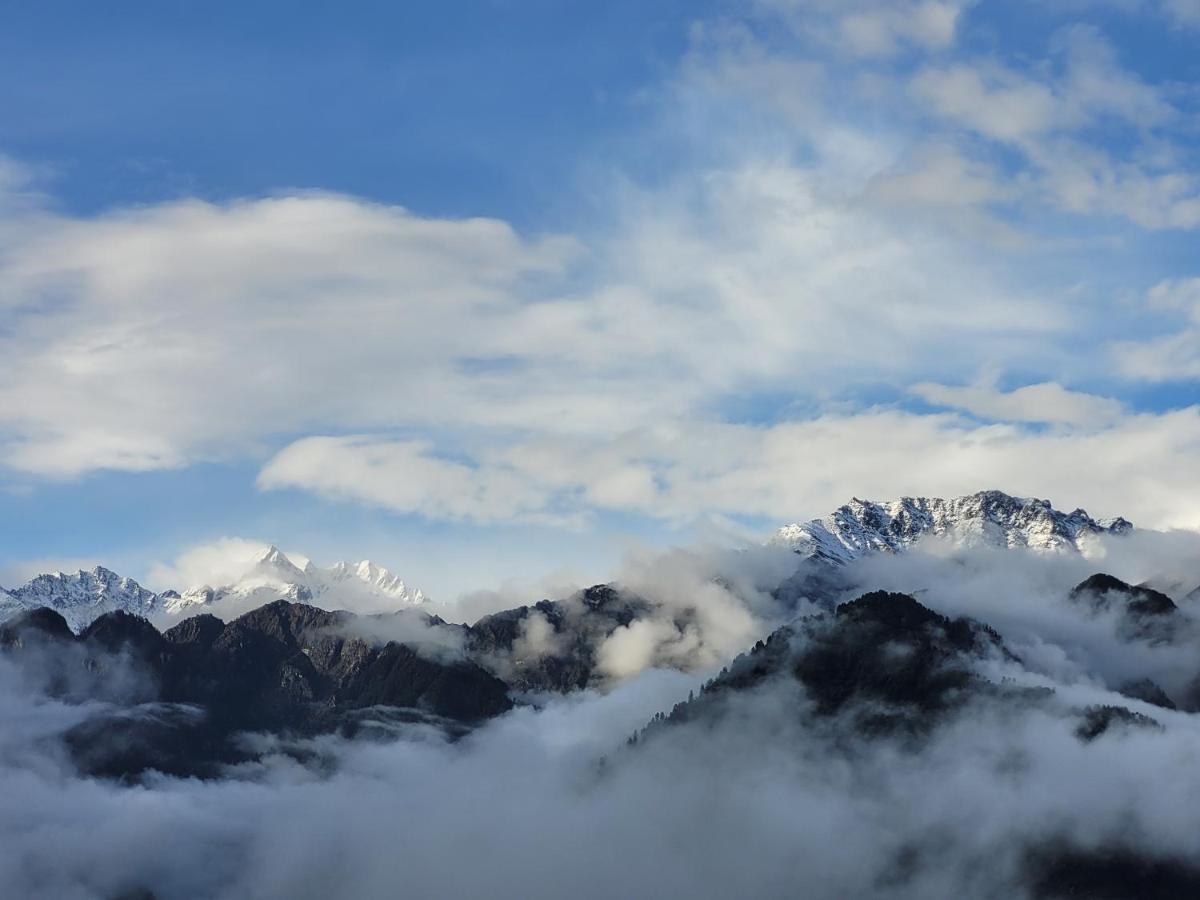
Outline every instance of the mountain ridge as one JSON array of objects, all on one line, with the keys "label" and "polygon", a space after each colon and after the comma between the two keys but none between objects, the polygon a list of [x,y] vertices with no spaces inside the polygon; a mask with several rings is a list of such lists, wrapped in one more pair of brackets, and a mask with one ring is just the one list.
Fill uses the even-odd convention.
[{"label": "mountain ridge", "polygon": [[1077,552],[1086,555],[1104,535],[1125,535],[1134,529],[1132,523],[1122,517],[1096,520],[1079,507],[1068,514],[1056,509],[1048,500],[1018,497],[994,489],[954,498],[908,497],[882,502],[855,498],[825,517],[780,527],[767,543],[788,547],[804,557],[842,566],[870,554],[903,552],[930,535],[945,538],[959,545],[1025,548],[1040,552]]},{"label": "mountain ridge", "polygon": [[105,613],[118,611],[149,619],[168,617],[180,618],[227,605],[258,606],[280,599],[327,608],[352,608],[358,612],[383,612],[423,606],[429,601],[420,590],[411,588],[399,576],[369,560],[342,562],[323,568],[305,559],[302,567],[272,544],[256,557],[241,576],[215,588],[207,584],[191,587],[181,593],[172,589],[155,592],[100,565],[88,570],[39,574],[20,587],[0,590],[0,623],[24,612],[44,607],[58,611],[76,634]]},{"label": "mountain ridge", "polygon": [[243,605],[269,602],[275,598],[310,604],[324,598],[332,599],[335,605],[354,607],[356,611],[382,612],[391,609],[422,605],[428,602],[421,590],[409,588],[404,580],[387,569],[365,559],[358,562],[341,561],[323,569],[306,558],[300,566],[274,545],[268,545],[238,578],[221,585],[204,584],[191,587],[178,596],[169,598],[164,605],[165,610],[173,614],[194,613],[219,602],[232,600]]},{"label": "mountain ridge", "polygon": [[73,574],[61,572],[38,575],[19,588],[0,592],[0,622],[22,612],[43,607],[49,608],[61,614],[73,631],[77,632],[104,613],[120,611],[147,618],[160,612],[164,606],[161,595],[147,589],[132,579],[120,576],[103,566],[96,566],[90,570],[79,570]]}]

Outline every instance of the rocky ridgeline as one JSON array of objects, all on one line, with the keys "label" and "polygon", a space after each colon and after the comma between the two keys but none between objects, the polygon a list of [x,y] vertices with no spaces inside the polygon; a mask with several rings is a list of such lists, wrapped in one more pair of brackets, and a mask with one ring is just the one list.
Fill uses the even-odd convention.
[{"label": "rocky ridgeline", "polygon": [[963,546],[988,546],[1002,548],[1026,548],[1041,552],[1089,552],[1104,535],[1126,535],[1134,527],[1126,519],[1096,520],[1080,509],[1064,514],[1045,500],[1018,498],[995,490],[952,499],[906,498],[885,503],[855,499],[823,518],[784,526],[771,538],[771,543],[786,546],[806,557],[842,566],[872,552],[902,552],[932,535]]}]

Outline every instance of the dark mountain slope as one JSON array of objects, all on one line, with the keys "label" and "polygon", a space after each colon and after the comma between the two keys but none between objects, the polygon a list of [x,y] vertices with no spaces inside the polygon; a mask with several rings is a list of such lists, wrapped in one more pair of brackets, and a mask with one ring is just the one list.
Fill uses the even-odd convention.
[{"label": "dark mountain slope", "polygon": [[[80,725],[68,735],[68,742],[83,770],[105,775],[128,776],[149,768],[188,774],[209,774],[215,765],[240,758],[229,737],[241,731],[270,731],[305,735],[330,731],[356,732],[365,710],[410,720],[443,721],[460,729],[511,709],[507,685],[466,658],[434,658],[396,641],[372,641],[346,631],[353,615],[278,600],[226,624],[208,614],[186,620],[162,635],[143,619],[118,611],[99,617],[76,638],[58,612],[37,609],[0,627],[0,644],[12,659],[27,668],[52,671],[45,683],[48,692],[74,700],[100,696],[123,704]],[[115,685],[125,686],[122,695],[113,696]]]}]

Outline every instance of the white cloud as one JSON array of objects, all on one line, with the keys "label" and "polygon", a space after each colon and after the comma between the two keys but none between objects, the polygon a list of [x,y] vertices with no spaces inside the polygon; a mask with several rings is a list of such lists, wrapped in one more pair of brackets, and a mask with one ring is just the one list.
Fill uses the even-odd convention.
[{"label": "white cloud", "polygon": [[475,466],[436,457],[429,442],[388,440],[363,436],[309,437],[289,445],[267,463],[257,479],[263,489],[301,488],[335,499],[356,501],[404,513],[416,513],[432,518],[486,522],[517,518],[544,513],[549,501],[549,492],[531,479],[523,478],[507,467],[493,465]]},{"label": "white cloud", "polygon": [[[282,435],[403,429],[465,433],[486,444],[489,435],[608,436],[681,418],[730,396],[786,387],[827,391],[864,377],[907,378],[937,358],[946,376],[973,357],[969,343],[987,334],[997,358],[1030,355],[1070,325],[1069,312],[1012,283],[1003,267],[959,235],[931,232],[913,235],[908,224],[826,195],[820,169],[749,159],[663,193],[625,193],[619,229],[592,242],[593,277],[584,282],[567,276],[579,243],[564,238],[526,239],[496,220],[424,220],[401,210],[323,194],[217,205],[189,202],[83,219],[50,218],[10,245],[0,275],[0,299],[11,325],[0,337],[6,363],[0,374],[0,449],[7,465],[45,475],[68,476],[100,468],[143,470],[256,455]],[[406,468],[422,457],[433,485],[405,501],[411,508],[460,518],[468,511],[438,505],[439,485],[476,478],[462,467],[413,448]],[[479,487],[498,511],[515,512],[541,503],[489,472]],[[648,492],[646,474],[630,470],[592,488],[601,503]],[[286,480],[281,460],[267,477]],[[803,384],[817,367],[821,384]]]},{"label": "white cloud", "polygon": [[1028,385],[1006,392],[985,381],[976,385],[957,387],[921,382],[909,390],[932,405],[963,410],[986,419],[1012,422],[1049,423],[1086,426],[1103,425],[1117,420],[1125,410],[1119,401],[1067,389],[1054,381]]},{"label": "white cloud", "polygon": [[1165,381],[1181,379],[1200,379],[1200,279],[1166,280],[1153,287],[1146,298],[1149,311],[1161,311],[1183,316],[1185,324],[1172,333],[1158,337],[1139,341],[1125,341],[1114,343],[1113,350],[1121,370],[1128,376],[1153,381]]},{"label": "white cloud", "polygon": [[223,537],[207,543],[190,547],[169,563],[158,563],[152,566],[146,581],[160,589],[182,590],[203,585],[220,586],[232,583],[244,577],[271,545],[267,542],[235,537]]},{"label": "white cloud", "polygon": [[939,115],[962,123],[988,137],[1001,141],[1018,143],[1051,130],[1077,123],[1060,119],[1065,112],[1048,85],[995,65],[975,66],[963,62],[945,67],[923,69],[912,81],[917,96],[929,103]]},{"label": "white cloud", "polygon": [[866,185],[867,196],[875,200],[919,207],[974,207],[1014,198],[1014,194],[993,168],[982,162],[965,157],[953,144],[945,142],[916,148],[911,158],[903,161],[893,169],[882,172]]},{"label": "white cloud", "polygon": [[1059,72],[1052,74],[1013,68],[993,59],[922,68],[913,79],[912,88],[937,114],[965,125],[990,138],[1028,148],[1035,139],[1051,133],[1069,133],[1103,118],[1144,129],[1171,123],[1179,114],[1160,91],[1120,65],[1115,49],[1094,28],[1076,25],[1059,32],[1056,42],[1062,61]]},{"label": "white cloud", "polygon": [[266,435],[324,423],[391,424],[396,410],[425,408],[432,380],[455,392],[454,361],[488,345],[484,336],[502,311],[512,317],[513,287],[525,277],[560,271],[575,250],[569,240],[525,240],[504,223],[490,220],[432,220],[341,196],[306,195],[215,205],[193,201],[112,213],[96,219],[37,218],[28,233],[10,236],[0,274],[0,304],[10,325],[0,336],[6,366],[0,373],[0,426],[11,435],[4,461],[30,471],[63,476],[97,468],[141,470],[244,454]]},{"label": "white cloud", "polygon": [[[965,60],[923,67],[911,80],[912,95],[938,118],[1020,152],[1026,160],[1018,175],[1026,208],[1046,204],[1075,214],[1122,217],[1150,229],[1192,228],[1200,224],[1200,188],[1188,143],[1178,141],[1170,127],[1182,118],[1168,87],[1148,83],[1135,73],[1123,68],[1112,45],[1094,28],[1078,25],[1063,29],[1054,39],[1055,53],[1039,66],[1011,66],[997,59]],[[1089,136],[1088,129],[1108,129],[1123,136],[1119,139]]]},{"label": "white cloud", "polygon": [[[1048,497],[1068,506],[1084,505],[1102,515],[1124,515],[1147,527],[1200,527],[1200,489],[1159,477],[1161,472],[1186,471],[1200,448],[1200,406],[1165,414],[1129,414],[1095,427],[1035,431],[1013,423],[984,425],[953,414],[920,415],[886,410],[823,417],[762,427],[696,421],[626,434],[620,440],[593,446],[582,440],[552,439],[491,449],[488,463],[470,467],[471,478],[434,482],[448,493],[432,499],[419,493],[416,500],[484,521],[497,514],[538,518],[605,505],[587,492],[610,473],[640,468],[653,474],[654,490],[623,497],[612,508],[683,521],[712,512],[787,521],[824,514],[854,495],[885,498],[901,495],[954,496],[993,486],[1019,495]],[[321,439],[319,459],[299,470],[285,483],[406,512],[414,511],[414,495],[427,463],[404,442]],[[1052,389],[1038,393],[1039,403],[1062,406],[1064,395]],[[491,495],[522,497],[529,506],[491,505]],[[1078,414],[1080,397],[1067,393],[1064,402]]]},{"label": "white cloud", "polygon": [[953,45],[964,9],[972,0],[888,0],[882,3],[869,0],[757,0],[760,7],[783,15],[797,31],[833,44],[854,55],[867,58],[890,57],[906,49],[929,51],[943,50]]}]

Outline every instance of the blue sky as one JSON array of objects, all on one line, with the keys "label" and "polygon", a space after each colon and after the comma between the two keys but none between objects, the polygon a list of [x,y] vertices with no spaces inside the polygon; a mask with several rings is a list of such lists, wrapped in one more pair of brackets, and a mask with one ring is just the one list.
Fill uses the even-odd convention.
[{"label": "blue sky", "polygon": [[638,3],[610,2],[81,4],[9,5],[0,34],[0,453],[0,585],[39,569],[99,561],[137,577],[170,581],[177,556],[224,536],[270,541],[324,561],[372,556],[442,600],[504,582],[606,578],[631,547],[756,533],[782,522],[819,515],[850,497],[1006,489],[1158,527],[1200,527],[1200,489],[1186,478],[1200,450],[1200,171],[1198,167],[1200,7],[1190,0],[1081,0],[1059,4],[954,0],[766,0]]},{"label": "blue sky", "polygon": [[90,212],[132,202],[151,203],[188,196],[222,199],[290,188],[320,187],[411,207],[429,215],[500,216],[523,226],[542,227],[557,217],[570,225],[571,209],[557,208],[556,199],[587,157],[603,159],[602,148],[646,116],[636,93],[667,75],[687,46],[687,20],[705,5],[685,2],[533,2],[198,4],[194,3],[42,4],[9,9],[0,41],[0,69],[8,86],[1,104],[0,137],[12,156],[54,167],[56,200],[75,211]]}]

